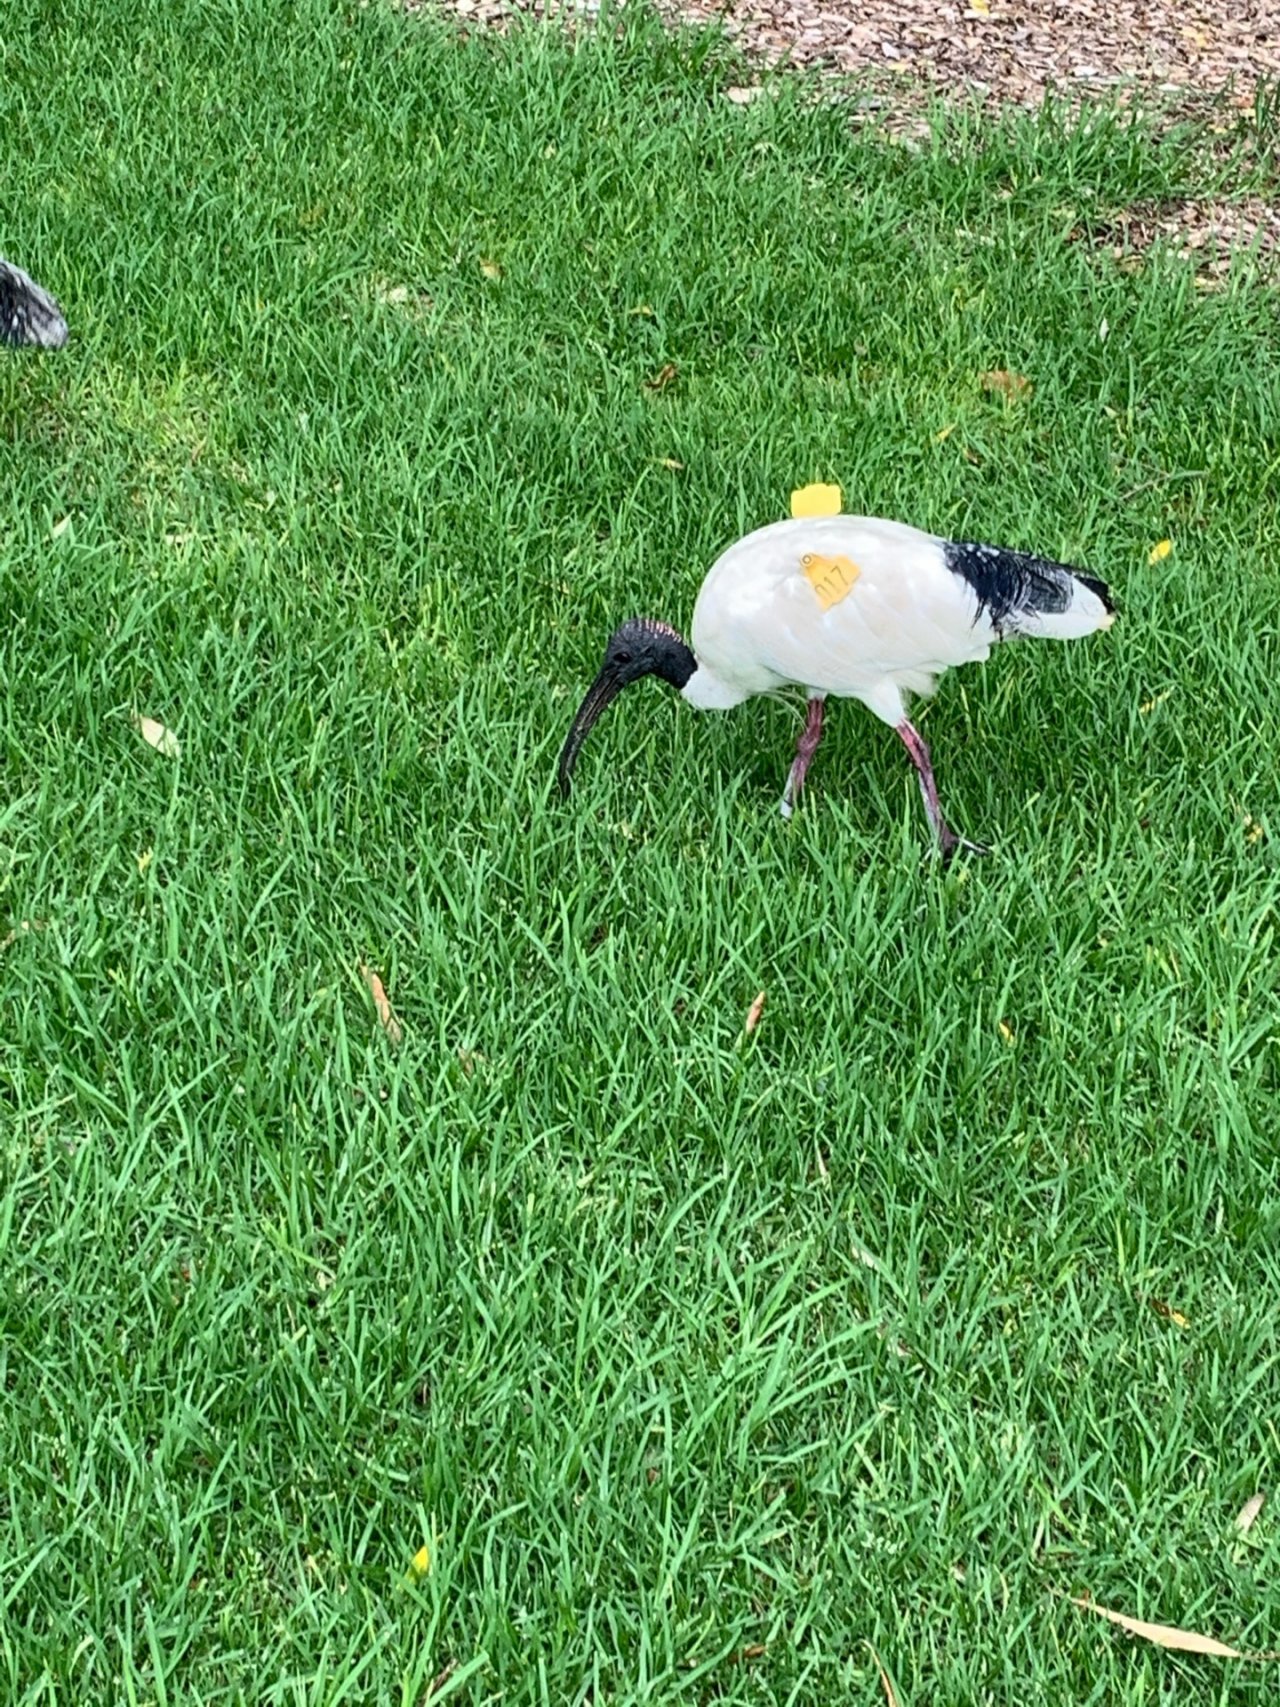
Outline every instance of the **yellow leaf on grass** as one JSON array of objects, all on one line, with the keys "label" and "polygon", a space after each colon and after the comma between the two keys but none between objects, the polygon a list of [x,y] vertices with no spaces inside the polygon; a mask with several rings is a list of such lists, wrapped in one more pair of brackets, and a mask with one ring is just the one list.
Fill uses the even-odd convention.
[{"label": "yellow leaf on grass", "polygon": [[175,734],[158,721],[135,713],[131,721],[145,741],[164,756],[175,759],[180,756],[180,744]]},{"label": "yellow leaf on grass", "polygon": [[1170,1321],[1175,1328],[1184,1328],[1186,1324],[1186,1318],[1180,1309],[1174,1309],[1171,1304],[1167,1304],[1162,1297],[1149,1297],[1147,1301],[1158,1316],[1164,1316],[1164,1320]]},{"label": "yellow leaf on grass", "polygon": [[484,277],[492,281],[502,278],[503,270],[500,264],[494,260],[487,258],[482,258],[478,264]]},{"label": "yellow leaf on grass", "polygon": [[1015,1039],[1013,1030],[1004,1020],[998,1021],[998,1030],[1001,1037],[1006,1044],[1012,1045]]},{"label": "yellow leaf on grass", "polygon": [[1172,550],[1172,541],[1168,538],[1164,538],[1155,544],[1148,553],[1148,561],[1150,565],[1154,565],[1162,561],[1169,556]]},{"label": "yellow leaf on grass", "polygon": [[1131,1617],[1082,1598],[1069,1597],[1073,1605],[1096,1614],[1130,1633],[1163,1648],[1211,1656],[1239,1659],[1249,1656],[1211,1637],[1176,1627],[1152,1623]]},{"label": "yellow leaf on grass", "polygon": [[1152,1297],[1148,1301],[1157,1314],[1172,1322],[1180,1328],[1185,1329],[1189,1324],[1186,1316],[1162,1300]]},{"label": "yellow leaf on grass", "polygon": [[842,493],[839,485],[812,484],[792,491],[790,504],[791,516],[796,519],[840,515],[842,506]]},{"label": "yellow leaf on grass", "polygon": [[415,1575],[420,1576],[425,1574],[429,1571],[431,1563],[430,1548],[424,1544],[413,1557],[412,1568]]},{"label": "yellow leaf on grass", "polygon": [[957,423],[950,423],[934,435],[934,442],[939,444],[943,443],[951,436],[955,429]]}]

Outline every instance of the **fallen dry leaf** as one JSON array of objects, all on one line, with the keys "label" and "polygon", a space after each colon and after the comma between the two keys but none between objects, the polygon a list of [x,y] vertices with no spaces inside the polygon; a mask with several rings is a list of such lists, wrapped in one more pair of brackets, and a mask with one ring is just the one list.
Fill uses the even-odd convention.
[{"label": "fallen dry leaf", "polygon": [[647,389],[657,392],[665,391],[678,377],[678,369],[675,363],[667,361],[654,376],[644,382]]},{"label": "fallen dry leaf", "polygon": [[1253,1495],[1241,1509],[1235,1520],[1235,1525],[1241,1534],[1247,1534],[1260,1513],[1265,1502],[1266,1496],[1264,1492],[1258,1492]]},{"label": "fallen dry leaf", "polygon": [[70,527],[72,518],[69,513],[51,526],[50,534],[51,538],[59,538]]},{"label": "fallen dry leaf", "polygon": [[494,260],[487,258],[482,258],[479,263],[480,270],[485,278],[494,281],[501,279],[503,275],[503,270],[500,264]]},{"label": "fallen dry leaf", "polygon": [[361,962],[360,970],[370,990],[375,1006],[378,1019],[388,1037],[393,1044],[399,1044],[402,1039],[402,1027],[393,1012],[382,981],[377,972]]},{"label": "fallen dry leaf", "polygon": [[17,939],[20,933],[31,931],[43,931],[46,927],[46,921],[40,920],[27,920],[23,919],[16,927],[10,929],[0,940],[0,953],[8,949]]},{"label": "fallen dry leaf", "polygon": [[1130,1633],[1163,1648],[1209,1656],[1239,1659],[1251,1657],[1211,1637],[1176,1627],[1146,1622],[1104,1607],[1084,1598],[1068,1597],[1073,1605],[1096,1614]]},{"label": "fallen dry leaf", "polygon": [[867,1643],[878,1671],[886,1699],[887,1707],[898,1707],[898,1699],[892,1682],[875,1648]]},{"label": "fallen dry leaf", "polygon": [[453,1675],[457,1669],[457,1660],[450,1660],[436,1675],[428,1686],[423,1697],[424,1704],[440,1693]]},{"label": "fallen dry leaf", "polygon": [[735,1654],[728,1656],[728,1663],[733,1664],[745,1663],[764,1656],[767,1652],[767,1644],[754,1643],[745,1646]]},{"label": "fallen dry leaf", "polygon": [[433,306],[433,299],[425,293],[402,283],[393,283],[388,280],[375,280],[373,288],[374,299],[386,307],[402,309],[415,316],[430,311]]},{"label": "fallen dry leaf", "polygon": [[1001,394],[1015,401],[1028,397],[1034,388],[1032,382],[1021,374],[1008,370],[990,370],[979,375],[979,381],[982,389],[988,392]]},{"label": "fallen dry leaf", "polygon": [[180,755],[180,744],[173,732],[157,721],[148,717],[134,714],[131,721],[145,741],[164,756],[177,759]]},{"label": "fallen dry leaf", "polygon": [[753,1000],[747,1014],[744,1029],[746,1035],[750,1035],[759,1024],[765,1004],[766,996],[765,990],[761,990]]},{"label": "fallen dry leaf", "polygon": [[1188,1327],[1188,1319],[1180,1312],[1159,1298],[1151,1297],[1148,1301],[1153,1310],[1159,1315],[1172,1322],[1177,1326],[1184,1329]]},{"label": "fallen dry leaf", "polygon": [[1155,565],[1168,557],[1172,550],[1172,541],[1168,538],[1164,538],[1156,543],[1149,552],[1148,557],[1149,565]]},{"label": "fallen dry leaf", "polygon": [[730,87],[724,91],[726,99],[737,105],[747,105],[759,97],[764,93],[763,85]]}]

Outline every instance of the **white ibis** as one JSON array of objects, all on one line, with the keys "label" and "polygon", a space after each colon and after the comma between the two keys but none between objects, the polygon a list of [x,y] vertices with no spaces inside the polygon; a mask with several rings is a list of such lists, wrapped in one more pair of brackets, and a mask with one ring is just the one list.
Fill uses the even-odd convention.
[{"label": "white ibis", "polygon": [[821,736],[826,697],[855,698],[897,731],[915,768],[929,818],[944,858],[961,846],[983,852],[950,829],[941,811],[928,747],[908,716],[905,695],[930,693],[947,667],[986,660],[993,644],[1019,635],[1071,639],[1111,626],[1116,612],[1106,584],[1089,574],[1036,556],[986,545],[950,541],[894,521],[838,514],[809,514],[763,526],[732,545],[714,562],[698,594],[692,621],[692,650],[666,622],[635,618],[620,625],[608,642],[602,668],[575,715],[559,759],[559,784],[566,795],[578,753],[597,717],[623,687],[647,675],[659,675],[696,708],[726,710],[751,697],[790,686],[804,689],[809,708],[781,800],[782,815],[790,817]]},{"label": "white ibis", "polygon": [[0,342],[13,346],[29,345],[52,349],[61,348],[67,341],[68,327],[54,298],[17,266],[0,258]]}]

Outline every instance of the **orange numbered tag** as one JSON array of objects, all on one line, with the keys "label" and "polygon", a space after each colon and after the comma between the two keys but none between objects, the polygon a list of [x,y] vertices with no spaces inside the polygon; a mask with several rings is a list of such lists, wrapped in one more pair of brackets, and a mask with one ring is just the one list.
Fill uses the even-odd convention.
[{"label": "orange numbered tag", "polygon": [[801,560],[802,570],[813,588],[823,611],[827,611],[846,597],[861,573],[859,567],[849,558],[842,556],[827,557],[815,554],[807,554]]}]

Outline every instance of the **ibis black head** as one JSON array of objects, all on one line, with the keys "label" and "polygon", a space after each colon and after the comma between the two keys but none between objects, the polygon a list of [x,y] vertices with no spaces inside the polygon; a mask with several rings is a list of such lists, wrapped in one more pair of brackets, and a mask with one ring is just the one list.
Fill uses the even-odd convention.
[{"label": "ibis black head", "polygon": [[635,618],[625,622],[610,636],[601,670],[578,709],[561,752],[558,769],[561,793],[569,793],[571,774],[579,751],[599,715],[624,687],[648,675],[656,675],[682,690],[696,669],[696,659],[677,632],[667,624],[655,620]]}]

